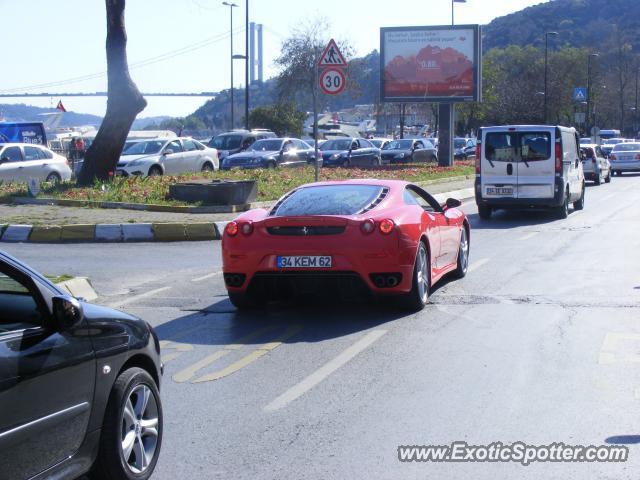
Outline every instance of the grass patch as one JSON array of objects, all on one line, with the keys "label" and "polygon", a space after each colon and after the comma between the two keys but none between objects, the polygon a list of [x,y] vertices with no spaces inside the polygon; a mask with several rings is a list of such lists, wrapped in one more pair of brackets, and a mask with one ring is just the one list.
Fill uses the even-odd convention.
[{"label": "grass patch", "polygon": [[64,274],[56,276],[52,275],[45,275],[46,278],[53,283],[60,283],[74,278],[72,275]]},{"label": "grass patch", "polygon": [[[74,182],[67,182],[57,185],[42,183],[38,197],[104,202],[118,202],[165,205],[194,205],[168,198],[169,186],[175,183],[203,179],[236,180],[256,180],[258,184],[258,201],[275,200],[293,188],[314,181],[314,169],[310,167],[291,169],[266,169],[222,171],[207,173],[140,178],[136,177],[118,177],[106,182],[97,182],[91,187],[77,187]],[[391,165],[367,168],[350,167],[346,168],[321,168],[319,177],[320,181],[371,178],[404,180],[414,182],[419,182],[449,177],[469,175],[474,173],[474,161],[455,162],[453,167],[441,167],[431,164],[413,164]],[[29,196],[27,185],[18,183],[0,183],[0,203],[11,203],[12,196]]]}]

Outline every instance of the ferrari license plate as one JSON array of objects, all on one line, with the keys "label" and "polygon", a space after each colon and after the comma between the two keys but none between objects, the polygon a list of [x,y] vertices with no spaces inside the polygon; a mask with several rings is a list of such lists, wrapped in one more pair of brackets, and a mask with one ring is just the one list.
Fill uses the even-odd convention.
[{"label": "ferrari license plate", "polygon": [[486,192],[487,195],[496,195],[513,196],[514,191],[512,186],[507,186],[509,187],[487,187]]},{"label": "ferrari license plate", "polygon": [[277,256],[277,268],[332,268],[332,256]]}]

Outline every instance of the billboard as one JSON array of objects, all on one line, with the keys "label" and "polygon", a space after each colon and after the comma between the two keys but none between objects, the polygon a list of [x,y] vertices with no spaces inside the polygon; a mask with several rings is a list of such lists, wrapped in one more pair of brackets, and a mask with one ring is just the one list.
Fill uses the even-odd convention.
[{"label": "billboard", "polygon": [[459,25],[455,26],[390,27],[380,29],[381,75],[381,102],[452,102],[481,101],[481,46],[480,29],[478,25]]},{"label": "billboard", "polygon": [[47,145],[47,140],[44,126],[42,122],[0,122],[0,143],[4,142],[15,143],[30,143],[34,144]]}]

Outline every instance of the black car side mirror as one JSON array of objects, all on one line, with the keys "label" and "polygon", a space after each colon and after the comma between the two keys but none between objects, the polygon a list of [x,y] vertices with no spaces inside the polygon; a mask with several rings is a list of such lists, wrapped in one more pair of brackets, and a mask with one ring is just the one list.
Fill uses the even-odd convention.
[{"label": "black car side mirror", "polygon": [[460,207],[462,204],[462,202],[460,200],[452,198],[447,198],[446,202],[445,204],[447,209],[456,208]]},{"label": "black car side mirror", "polygon": [[5,156],[5,157],[0,158],[0,164],[4,163],[9,162],[9,158]]},{"label": "black car side mirror", "polygon": [[81,304],[76,298],[68,296],[60,296],[52,298],[53,310],[53,317],[54,327],[57,331],[64,332],[79,325],[84,318],[83,310]]}]

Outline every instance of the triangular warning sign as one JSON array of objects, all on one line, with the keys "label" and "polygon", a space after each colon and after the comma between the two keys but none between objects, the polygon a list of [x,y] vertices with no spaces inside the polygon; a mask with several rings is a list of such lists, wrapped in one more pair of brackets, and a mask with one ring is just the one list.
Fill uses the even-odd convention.
[{"label": "triangular warning sign", "polygon": [[581,90],[577,90],[576,95],[575,94],[576,100],[582,101],[580,100],[585,100],[586,98],[584,94]]},{"label": "triangular warning sign", "polygon": [[321,67],[337,66],[342,67],[347,66],[347,62],[346,62],[335,41],[331,39],[328,44],[325,48],[322,54],[319,59],[318,66]]}]

